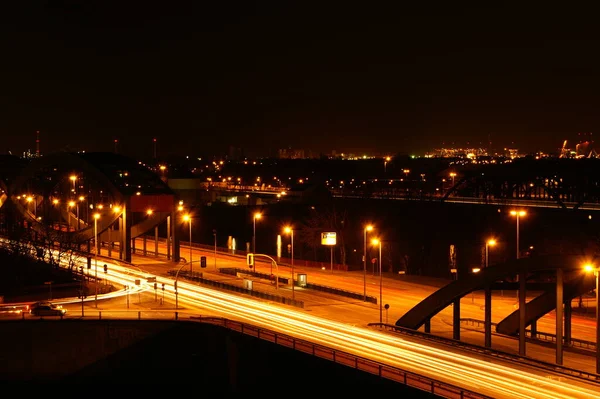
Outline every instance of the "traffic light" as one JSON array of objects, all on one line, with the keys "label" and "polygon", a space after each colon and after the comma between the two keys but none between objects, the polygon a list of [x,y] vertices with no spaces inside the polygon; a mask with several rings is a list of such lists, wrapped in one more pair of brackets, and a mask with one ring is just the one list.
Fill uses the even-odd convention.
[{"label": "traffic light", "polygon": [[157,284],[155,281],[154,286],[154,290],[157,290]]},{"label": "traffic light", "polygon": [[108,272],[108,268],[107,264],[104,264],[104,272],[107,273]]},{"label": "traffic light", "polygon": [[201,268],[206,268],[207,263],[206,258],[205,256],[202,256],[200,260],[201,262],[200,261],[201,265]]},{"label": "traffic light", "polygon": [[251,269],[254,265],[254,254],[250,253],[248,253],[247,256],[247,264]]},{"label": "traffic light", "polygon": [[162,289],[164,292],[165,288],[165,283],[162,283]]}]

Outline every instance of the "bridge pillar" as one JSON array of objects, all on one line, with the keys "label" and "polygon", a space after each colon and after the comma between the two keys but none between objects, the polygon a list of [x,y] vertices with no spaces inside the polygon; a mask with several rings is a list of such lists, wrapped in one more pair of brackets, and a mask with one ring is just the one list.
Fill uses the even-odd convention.
[{"label": "bridge pillar", "polygon": [[121,214],[118,219],[119,239],[119,259],[122,260],[124,259],[124,233],[123,218]]},{"label": "bridge pillar", "polygon": [[519,288],[518,292],[519,304],[519,356],[526,356],[526,278],[527,274],[525,270],[519,271]]},{"label": "bridge pillar", "polygon": [[484,346],[487,348],[491,348],[491,338],[492,334],[491,328],[492,294],[491,285],[489,284],[485,286],[484,297]]},{"label": "bridge pillar", "polygon": [[558,268],[556,272],[556,323],[555,321],[556,329],[556,364],[561,365],[563,364],[563,272],[562,268]]},{"label": "bridge pillar", "polygon": [[460,340],[460,298],[458,299],[453,301],[453,339],[458,340]]},{"label": "bridge pillar", "polygon": [[429,318],[427,318],[424,324],[424,332],[426,333],[430,333],[431,331],[431,319]]},{"label": "bridge pillar", "polygon": [[130,198],[127,197],[124,204],[122,218],[123,216],[123,227],[124,225],[123,234],[124,260],[127,262],[131,262],[132,258],[132,242],[131,235],[132,219],[130,202]]},{"label": "bridge pillar", "polygon": [[159,254],[158,245],[158,234],[159,236],[158,230],[158,226],[159,225],[155,226],[155,238],[154,236],[155,244],[155,255],[157,258]]},{"label": "bridge pillar", "polygon": [[177,235],[176,220],[176,213],[174,210],[171,215],[171,228],[172,234],[173,256],[173,261],[175,262],[179,262],[180,260],[180,241],[178,233]]},{"label": "bridge pillar", "polygon": [[536,338],[537,336],[537,320],[533,320],[530,325],[530,333],[532,338]]},{"label": "bridge pillar", "polygon": [[166,250],[167,252],[167,260],[171,260],[171,215],[169,215],[166,220],[167,226]]}]

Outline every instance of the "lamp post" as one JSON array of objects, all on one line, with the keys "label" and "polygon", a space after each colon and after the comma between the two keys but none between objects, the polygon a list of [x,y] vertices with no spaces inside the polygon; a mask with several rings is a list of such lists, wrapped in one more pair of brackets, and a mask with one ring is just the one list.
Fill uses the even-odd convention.
[{"label": "lamp post", "polygon": [[363,258],[363,275],[364,289],[363,300],[366,301],[366,268],[367,260],[366,255],[367,257],[367,232],[374,230],[372,225],[366,225],[364,229],[364,237]]},{"label": "lamp post", "polygon": [[600,294],[600,280],[600,269],[594,265],[590,264],[585,264],[584,269],[588,272],[593,272],[595,277],[596,304],[596,373],[600,375]]},{"label": "lamp post", "polygon": [[516,259],[520,259],[519,240],[519,225],[520,217],[524,217],[527,213],[523,210],[519,211],[512,210],[510,213],[511,216],[515,216],[516,218]]},{"label": "lamp post", "polygon": [[216,271],[217,269],[217,230],[215,229],[213,229],[214,243],[214,267]]},{"label": "lamp post", "polygon": [[256,253],[256,245],[255,247],[256,241],[256,220],[261,218],[262,216],[262,214],[258,212],[255,212],[253,216],[253,247],[252,249],[253,253]]},{"label": "lamp post", "polygon": [[189,254],[190,272],[192,272],[192,219],[191,215],[187,214],[183,216],[183,220],[188,222],[189,226]]},{"label": "lamp post", "polygon": [[379,239],[373,239],[372,242],[373,245],[378,245],[379,253],[379,275],[380,279],[379,296],[379,305],[380,321],[380,325],[383,321],[382,315],[383,311],[382,298],[382,261],[381,263],[382,257],[382,241]]},{"label": "lamp post", "polygon": [[[72,212],[68,211],[68,231],[70,231],[70,225],[71,213]],[[75,201],[69,201],[68,206],[69,208],[73,208],[71,207],[75,206]]]},{"label": "lamp post", "polygon": [[489,247],[492,246],[492,247],[496,245],[496,243],[495,239],[490,239],[486,241],[485,246],[485,267],[486,269],[489,265]]},{"label": "lamp post", "polygon": [[290,227],[285,227],[284,231],[286,232],[284,233],[290,234],[291,242],[291,262],[292,292],[292,299],[295,299],[295,295],[294,268],[294,243],[293,239],[294,235],[294,230]]},{"label": "lamp post", "polygon": [[455,182],[455,178],[457,174],[454,172],[452,172],[448,175],[451,177],[452,181],[452,186],[454,186]]},{"label": "lamp post", "polygon": [[72,175],[69,177],[73,184],[72,192],[75,193],[76,193],[76,183],[77,177],[76,175]]},{"label": "lamp post", "polygon": [[98,247],[98,239],[97,222],[100,217],[100,213],[95,213],[94,216],[94,225],[95,247],[95,299],[95,306],[97,309],[98,289],[97,269]]},{"label": "lamp post", "polygon": [[391,159],[391,157],[387,156],[386,158],[385,156],[384,163],[384,174],[386,174],[387,164]]}]

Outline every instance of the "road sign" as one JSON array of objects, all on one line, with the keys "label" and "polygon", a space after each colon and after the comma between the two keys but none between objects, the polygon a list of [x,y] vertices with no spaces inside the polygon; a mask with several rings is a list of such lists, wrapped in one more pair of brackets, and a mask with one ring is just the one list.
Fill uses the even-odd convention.
[{"label": "road sign", "polygon": [[336,232],[322,232],[321,235],[321,243],[322,245],[335,246],[336,244]]},{"label": "road sign", "polygon": [[146,280],[147,278],[147,282],[156,282],[156,277],[154,276],[152,277],[147,277]]},{"label": "road sign", "polygon": [[254,265],[254,254],[250,253],[248,253],[247,256],[247,264],[251,269]]},{"label": "road sign", "polygon": [[201,264],[201,268],[206,268],[207,261],[206,260],[206,256],[201,256],[200,262]]}]

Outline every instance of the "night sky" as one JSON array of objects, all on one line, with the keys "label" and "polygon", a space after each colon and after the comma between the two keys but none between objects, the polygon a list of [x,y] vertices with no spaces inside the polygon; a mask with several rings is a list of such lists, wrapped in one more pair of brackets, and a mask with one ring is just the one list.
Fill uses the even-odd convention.
[{"label": "night sky", "polygon": [[598,25],[595,10],[562,2],[535,2],[536,8],[514,1],[514,7],[488,2],[471,3],[449,2],[372,2],[130,1],[17,1],[17,6],[2,5],[0,13],[1,76],[0,99],[0,152],[35,150],[35,130],[41,130],[41,153],[63,150],[113,151],[116,138],[124,155],[149,156],[153,153],[152,137],[158,138],[158,156],[172,154],[227,153],[229,146],[244,148],[247,154],[263,154],[284,147],[303,148],[318,152],[342,151],[421,154],[435,147],[487,143],[490,137],[494,148],[515,146],[524,151],[557,151],[565,138],[574,144],[580,132],[599,134],[600,84]]}]

